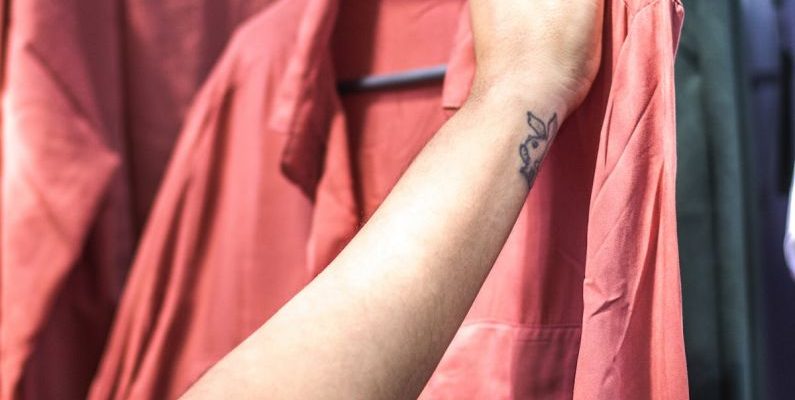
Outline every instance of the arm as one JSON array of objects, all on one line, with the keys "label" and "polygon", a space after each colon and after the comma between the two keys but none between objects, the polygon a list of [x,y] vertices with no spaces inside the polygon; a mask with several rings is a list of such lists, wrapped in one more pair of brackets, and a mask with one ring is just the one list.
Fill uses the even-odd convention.
[{"label": "arm", "polygon": [[[472,0],[471,4],[478,62],[477,78],[470,99],[424,148],[371,219],[327,269],[285,305],[280,311],[209,371],[184,397],[189,398],[279,398],[292,399],[409,398],[418,396],[466,314],[512,228],[541,163],[564,116],[584,98],[598,64],[601,5],[598,0]],[[546,21],[542,26],[526,21]]]}]

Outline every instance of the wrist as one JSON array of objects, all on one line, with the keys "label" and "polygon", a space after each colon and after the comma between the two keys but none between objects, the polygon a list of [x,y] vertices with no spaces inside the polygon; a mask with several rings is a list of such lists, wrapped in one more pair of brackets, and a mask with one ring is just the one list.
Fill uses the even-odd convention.
[{"label": "wrist", "polygon": [[570,111],[564,96],[550,84],[536,80],[518,79],[511,77],[505,77],[494,79],[487,79],[476,76],[466,104],[476,105],[480,107],[487,107],[494,106],[504,109],[514,108],[522,112],[532,110],[538,113],[558,115],[559,121],[563,121]]}]

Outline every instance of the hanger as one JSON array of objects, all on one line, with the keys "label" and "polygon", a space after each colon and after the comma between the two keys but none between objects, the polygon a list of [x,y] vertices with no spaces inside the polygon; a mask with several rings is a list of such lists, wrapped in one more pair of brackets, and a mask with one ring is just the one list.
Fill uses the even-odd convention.
[{"label": "hanger", "polygon": [[447,68],[446,64],[410,70],[394,73],[368,76],[361,78],[350,80],[342,81],[338,83],[338,91],[343,94],[369,91],[399,88],[424,83],[439,81],[444,80]]}]

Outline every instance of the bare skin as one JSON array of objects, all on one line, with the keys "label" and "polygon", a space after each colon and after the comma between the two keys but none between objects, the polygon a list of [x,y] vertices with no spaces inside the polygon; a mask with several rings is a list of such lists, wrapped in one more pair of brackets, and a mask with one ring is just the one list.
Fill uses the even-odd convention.
[{"label": "bare skin", "polygon": [[507,238],[560,124],[586,95],[599,64],[603,0],[470,0],[477,61],[476,79],[468,102],[442,127],[415,160],[374,215],[334,261],[267,322],[217,364],[184,395],[185,399],[246,398],[291,399],[416,399],[455,334]]}]

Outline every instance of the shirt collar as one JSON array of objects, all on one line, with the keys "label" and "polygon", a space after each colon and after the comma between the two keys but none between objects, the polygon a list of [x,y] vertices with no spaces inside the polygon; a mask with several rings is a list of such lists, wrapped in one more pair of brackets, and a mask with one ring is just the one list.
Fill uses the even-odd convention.
[{"label": "shirt collar", "polygon": [[[331,56],[330,43],[339,7],[339,0],[305,0],[307,4],[301,19],[294,45],[281,83],[276,95],[275,109],[269,120],[269,125],[274,131],[287,134],[288,138],[282,157],[281,167],[284,174],[301,188],[310,198],[314,198],[316,188],[323,171],[326,144],[332,119],[340,110]],[[468,6],[463,6],[443,87],[442,107],[454,110],[462,106],[468,95],[474,73],[475,62],[469,18]]]}]

